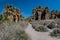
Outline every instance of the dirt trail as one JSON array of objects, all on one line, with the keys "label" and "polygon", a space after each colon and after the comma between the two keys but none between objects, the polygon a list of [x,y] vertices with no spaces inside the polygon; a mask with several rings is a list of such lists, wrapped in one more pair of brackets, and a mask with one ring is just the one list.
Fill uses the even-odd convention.
[{"label": "dirt trail", "polygon": [[29,23],[28,27],[25,29],[25,31],[32,40],[60,40],[60,39],[50,37],[49,34],[49,32],[38,32],[33,29],[31,24]]}]

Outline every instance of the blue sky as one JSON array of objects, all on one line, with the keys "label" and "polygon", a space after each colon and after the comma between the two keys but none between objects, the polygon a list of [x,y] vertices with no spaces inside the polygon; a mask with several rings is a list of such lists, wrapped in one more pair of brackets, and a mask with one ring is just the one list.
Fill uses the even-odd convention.
[{"label": "blue sky", "polygon": [[5,6],[9,4],[11,4],[16,7],[20,9],[22,13],[22,15],[26,18],[32,15],[32,9],[35,8],[40,5],[40,6],[44,7],[48,6],[50,10],[56,10],[60,11],[60,0],[0,0],[0,13],[2,13]]}]

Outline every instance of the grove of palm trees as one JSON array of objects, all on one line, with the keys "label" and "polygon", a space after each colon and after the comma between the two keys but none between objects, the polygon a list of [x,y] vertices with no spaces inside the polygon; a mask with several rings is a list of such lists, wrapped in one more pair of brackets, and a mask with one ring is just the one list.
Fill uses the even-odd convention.
[{"label": "grove of palm trees", "polygon": [[31,18],[31,19],[36,20],[44,20],[55,19],[59,19],[60,17],[60,12],[57,10],[52,10],[52,11],[47,7],[44,8],[40,6],[38,6],[38,7],[33,9],[32,11],[33,15]]},{"label": "grove of palm trees", "polygon": [[0,14],[0,20],[8,19],[10,21],[18,22],[19,20],[23,20],[23,16],[21,15],[21,11],[17,8],[11,5],[7,5],[4,9],[2,14]]},{"label": "grove of palm trees", "polygon": [[[32,12],[33,16],[26,18],[27,21],[31,20],[29,21],[34,20],[44,20],[55,19],[59,19],[60,17],[60,12],[57,10],[52,10],[52,11],[47,7],[44,8],[40,6],[39,6],[36,8],[32,9]],[[22,14],[21,10],[20,10],[17,8],[11,5],[9,5],[5,6],[5,7],[2,14],[0,14],[0,20],[4,19],[2,20],[7,19],[9,19],[7,20],[18,22],[20,20],[24,20],[24,16],[23,18]]]}]

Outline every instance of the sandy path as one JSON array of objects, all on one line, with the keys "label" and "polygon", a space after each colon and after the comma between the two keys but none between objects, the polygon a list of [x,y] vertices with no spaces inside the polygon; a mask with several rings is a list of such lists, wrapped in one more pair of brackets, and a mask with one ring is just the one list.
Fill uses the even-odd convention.
[{"label": "sandy path", "polygon": [[38,32],[33,29],[30,23],[29,25],[25,30],[25,31],[32,40],[60,40],[60,39],[50,37],[48,34],[50,33],[48,32]]}]

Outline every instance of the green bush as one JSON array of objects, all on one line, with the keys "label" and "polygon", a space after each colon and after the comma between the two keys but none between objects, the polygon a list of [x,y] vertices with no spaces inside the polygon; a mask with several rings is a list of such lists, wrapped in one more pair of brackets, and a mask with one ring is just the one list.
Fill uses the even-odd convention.
[{"label": "green bush", "polygon": [[36,31],[45,32],[49,31],[48,30],[46,26],[41,25],[37,27],[35,27],[35,29]]},{"label": "green bush", "polygon": [[54,29],[50,34],[50,36],[55,37],[60,37],[60,29],[58,28]]},{"label": "green bush", "polygon": [[23,31],[21,30],[19,31],[15,31],[15,33],[11,32],[7,33],[4,35],[3,34],[3,38],[0,40],[28,40],[27,34]]},{"label": "green bush", "polygon": [[51,22],[47,27],[50,29],[56,28],[56,23],[55,22]]}]

